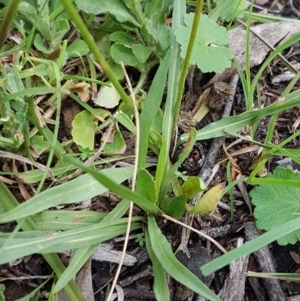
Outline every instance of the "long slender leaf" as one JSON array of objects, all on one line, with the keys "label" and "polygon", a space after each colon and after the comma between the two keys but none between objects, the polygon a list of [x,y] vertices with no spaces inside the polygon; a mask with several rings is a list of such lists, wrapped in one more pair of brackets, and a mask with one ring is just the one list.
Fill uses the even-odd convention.
[{"label": "long slender leaf", "polygon": [[152,266],[154,274],[154,281],[153,290],[157,301],[161,301],[170,300],[170,296],[168,284],[166,276],[166,274],[161,263],[160,263],[153,250],[154,247],[155,249],[155,245],[151,244],[151,242],[147,228],[145,228],[145,239],[147,252],[149,256],[152,263]]},{"label": "long slender leaf", "polygon": [[[34,253],[44,253],[42,254],[57,252],[62,252],[68,250],[81,248],[105,241],[109,239],[124,233],[126,232],[127,219],[123,219],[113,222],[100,223],[96,225],[84,227],[78,229],[60,232],[52,232],[48,233],[43,231],[32,231],[18,232],[9,245],[5,245],[1,254],[0,263],[1,264],[7,263],[18,258]],[[133,230],[141,227],[140,222],[136,222],[142,218],[134,218],[131,226]],[[9,236],[9,234],[0,234],[0,247],[3,245]]]},{"label": "long slender leaf", "polygon": [[[205,127],[197,132],[197,140],[202,140],[214,138],[219,137],[226,135],[226,131],[234,133],[238,132],[243,129],[247,125],[251,125],[259,119],[263,117],[277,113],[291,108],[300,104],[300,91],[298,90],[286,97],[285,101],[281,101],[271,105],[265,108],[253,111],[243,113],[237,116],[226,117],[216,122],[210,124]],[[178,139],[178,144],[182,143],[188,139],[188,134],[184,134]]]},{"label": "long slender leaf", "polygon": [[117,194],[124,199],[132,201],[142,209],[149,213],[162,214],[161,210],[154,204],[148,200],[144,197],[138,194],[133,192],[129,189],[121,185],[119,185],[107,176],[98,172],[91,168],[86,166],[72,158],[66,157],[65,160],[77,166],[86,172],[91,174],[100,183],[111,191]]},{"label": "long slender leaf", "polygon": [[92,225],[101,221],[107,214],[98,212],[90,211],[82,211],[60,210],[54,211],[45,211],[35,215],[31,217],[37,225],[39,230],[50,231],[69,230],[84,226]]},{"label": "long slender leaf", "polygon": [[35,87],[33,88],[28,88],[18,92],[9,94],[9,95],[2,97],[1,96],[0,104],[2,104],[10,100],[15,99],[19,97],[30,96],[43,95],[48,94],[52,94],[59,93],[68,95],[70,93],[68,90],[61,88],[61,89],[49,87]]},{"label": "long slender leaf", "polygon": [[[75,203],[83,201],[103,193],[108,190],[106,187],[101,184],[89,174],[85,174],[73,180],[47,190],[35,196],[31,199],[21,204],[14,209],[1,215],[0,216],[0,223],[3,223],[20,219],[21,218],[29,216],[58,205],[63,204]],[[133,167],[117,168],[103,170],[99,172],[99,177],[110,177],[115,179],[116,183],[120,183],[132,176]]]},{"label": "long slender leaf", "polygon": [[148,148],[148,139],[145,138],[149,136],[150,129],[158,110],[161,103],[166,81],[169,63],[170,61],[170,51],[168,51],[161,63],[152,82],[149,92],[145,101],[143,109],[140,116],[140,135],[142,139],[140,139],[139,160],[138,164],[138,168],[145,168],[146,160],[146,156]]},{"label": "long slender leaf", "polygon": [[272,242],[290,233],[299,229],[300,227],[300,218],[298,218],[290,221],[274,228],[266,233],[246,243],[242,246],[231,251],[219,257],[211,262],[204,265],[201,270],[204,275],[208,275],[217,270],[225,266],[235,260],[242,257],[252,253]]},{"label": "long slender leaf", "polygon": [[154,246],[153,251],[163,267],[171,276],[179,282],[186,286],[190,289],[207,299],[214,301],[220,301],[220,298],[215,295],[212,291],[181,263],[178,260],[173,253],[170,245],[164,236],[160,231],[159,227],[157,226],[156,221],[153,215],[148,215],[148,228],[150,240],[152,245]]},{"label": "long slender leaf", "polygon": [[169,161],[169,157],[172,135],[172,128],[174,116],[174,112],[175,104],[177,96],[177,89],[180,72],[182,65],[183,60],[180,55],[180,45],[176,42],[175,31],[183,24],[183,20],[186,10],[186,6],[183,0],[175,0],[174,3],[174,9],[173,14],[172,27],[170,36],[171,58],[168,76],[168,90],[166,104],[164,113],[163,128],[162,132],[163,140],[163,151],[160,152],[158,160],[157,175],[156,184],[159,192],[159,190],[165,173],[168,169]]},{"label": "long slender leaf", "polygon": [[[4,209],[8,211],[19,205],[17,201],[6,186],[1,180],[0,182],[0,186],[1,204]],[[43,256],[58,277],[61,276],[65,269],[65,268],[57,254],[44,254]],[[72,278],[64,288],[68,295],[72,301],[78,300],[79,301],[86,301],[73,279]],[[39,230],[34,221],[29,217],[23,221],[21,228],[25,231]]]},{"label": "long slender leaf", "polygon": [[[77,249],[69,264],[62,276],[58,280],[55,287],[54,292],[57,292],[63,288],[77,273],[91,256],[99,244],[95,244],[85,248]],[[129,207],[130,203],[126,200],[122,200],[116,207],[105,216],[102,222],[107,222],[119,219],[125,214]]]}]

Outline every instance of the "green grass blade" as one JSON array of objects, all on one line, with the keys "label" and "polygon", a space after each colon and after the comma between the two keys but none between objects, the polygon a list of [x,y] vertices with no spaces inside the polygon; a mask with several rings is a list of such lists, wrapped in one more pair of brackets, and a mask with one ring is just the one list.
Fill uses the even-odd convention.
[{"label": "green grass blade", "polygon": [[170,63],[168,77],[168,90],[164,114],[162,134],[163,142],[163,146],[159,154],[156,179],[156,183],[158,191],[160,191],[160,187],[166,171],[168,170],[170,164],[169,155],[171,146],[172,134],[172,129],[174,117],[174,112],[175,104],[177,97],[177,90],[180,72],[182,65],[183,60],[180,55],[180,45],[176,42],[175,31],[183,24],[183,20],[186,10],[186,6],[183,0],[174,0],[174,6],[172,23],[172,27],[170,35],[171,60]]},{"label": "green grass blade", "polygon": [[[80,202],[101,194],[108,190],[106,187],[101,184],[89,174],[85,174],[75,179],[58,186],[49,189],[35,196],[29,200],[21,204],[14,209],[10,211],[0,215],[0,223],[12,221],[38,213],[51,207],[57,206],[61,204],[67,204]],[[110,177],[114,179],[116,183],[121,183],[131,177],[133,172],[133,167],[127,167],[123,168],[118,168],[106,169],[99,172],[99,177]]]},{"label": "green grass blade", "polygon": [[158,110],[161,103],[166,81],[169,63],[170,61],[170,51],[168,51],[161,63],[152,82],[151,87],[145,101],[140,117],[140,137],[143,139],[140,139],[140,145],[139,154],[138,169],[145,168],[146,160],[146,156],[148,148],[148,139],[145,138],[149,136],[150,129]]},{"label": "green grass blade", "polygon": [[249,271],[247,274],[248,277],[252,277],[267,278],[271,278],[275,279],[284,280],[299,281],[300,279],[300,274],[298,273],[263,273],[253,272]]},{"label": "green grass blade", "polygon": [[[72,249],[76,249],[85,247],[99,243],[125,233],[128,220],[124,218],[113,222],[104,222],[91,226],[83,227],[78,229],[59,232],[30,231],[20,232],[16,234],[9,245],[5,245],[1,254],[0,263],[1,264],[7,263],[20,257],[29,255],[33,253],[44,253],[44,254],[56,252],[61,252]],[[141,227],[139,220],[142,218],[133,218],[131,226],[132,231]],[[5,243],[10,234],[0,234],[0,246],[1,248]]]},{"label": "green grass blade", "polygon": [[0,49],[2,48],[5,40],[7,36],[7,34],[9,30],[10,25],[18,8],[18,6],[20,2],[20,0],[10,0],[9,3],[8,8],[5,14],[0,26]]},{"label": "green grass blade", "polygon": [[[6,186],[1,180],[0,184],[1,206],[7,211],[11,210],[20,204],[17,201]],[[44,254],[43,256],[58,277],[62,274],[65,268],[57,254]],[[72,301],[85,301],[85,299],[73,279],[72,279],[64,289],[70,297]],[[30,218],[25,218],[22,225],[22,230],[27,231],[38,230],[38,228],[34,221]]]},{"label": "green grass blade", "polygon": [[118,184],[112,180],[107,176],[96,171],[92,168],[88,167],[72,158],[68,157],[65,157],[65,160],[77,166],[77,167],[90,174],[100,183],[111,191],[117,194],[124,199],[132,201],[142,209],[149,213],[161,214],[160,209],[154,204],[150,201],[144,197],[138,194],[123,186]]},{"label": "green grass blade", "polygon": [[106,213],[103,213],[91,211],[82,211],[60,210],[54,211],[45,211],[35,215],[32,218],[40,230],[47,231],[52,231],[67,230],[76,229],[76,228],[95,224],[100,222],[106,215]]},{"label": "green grass blade", "polygon": [[191,272],[182,264],[179,262],[173,253],[170,245],[164,236],[160,231],[159,227],[157,226],[155,218],[151,214],[148,217],[148,228],[150,240],[151,244],[156,246],[153,250],[157,258],[163,267],[170,275],[172,277],[179,282],[200,295],[209,300],[216,301],[220,301],[220,298],[218,297],[203,283]]},{"label": "green grass blade", "polygon": [[[281,101],[273,104],[265,108],[253,111],[243,113],[237,116],[232,116],[226,117],[216,122],[210,124],[205,127],[197,132],[197,140],[202,140],[214,138],[224,136],[227,131],[232,133],[236,133],[243,129],[247,125],[251,125],[259,119],[263,117],[277,113],[291,108],[300,104],[300,91],[298,90],[286,96],[285,101]],[[182,143],[188,139],[188,134],[184,134],[178,139],[178,144]]]},{"label": "green grass blade", "polygon": [[153,246],[151,242],[147,228],[145,228],[145,239],[147,252],[149,256],[152,263],[152,267],[154,274],[154,280],[153,289],[155,296],[156,300],[161,301],[170,300],[170,294],[165,271],[164,271],[163,267],[156,256],[153,250]]},{"label": "green grass blade", "polygon": [[17,93],[12,93],[6,96],[1,97],[0,104],[2,104],[8,101],[19,97],[32,96],[43,95],[48,94],[52,94],[61,93],[67,95],[71,93],[67,90],[63,88],[60,89],[58,88],[47,87],[43,86],[45,87],[40,87],[28,88],[21,91],[15,92]]},{"label": "green grass blade", "polygon": [[[76,251],[64,273],[59,279],[56,284],[54,292],[57,292],[65,286],[79,271],[85,263],[92,255],[96,248],[97,248],[98,244],[97,244],[84,248],[76,250]],[[103,222],[107,222],[119,219],[127,212],[130,203],[126,200],[122,200],[117,206],[104,217]]]},{"label": "green grass blade", "polygon": [[252,82],[250,91],[249,95],[250,95],[253,97],[255,89],[259,80],[260,79],[262,74],[271,61],[281,52],[285,49],[289,47],[300,40],[300,33],[295,35],[279,46],[267,57],[257,73],[256,74],[256,75]]},{"label": "green grass blade", "polygon": [[272,242],[290,233],[299,229],[300,227],[300,218],[297,218],[274,228],[266,233],[246,243],[242,246],[231,251],[221,256],[209,263],[204,265],[201,270],[204,275],[208,275],[217,270],[229,264],[233,261],[237,259],[252,253]]}]

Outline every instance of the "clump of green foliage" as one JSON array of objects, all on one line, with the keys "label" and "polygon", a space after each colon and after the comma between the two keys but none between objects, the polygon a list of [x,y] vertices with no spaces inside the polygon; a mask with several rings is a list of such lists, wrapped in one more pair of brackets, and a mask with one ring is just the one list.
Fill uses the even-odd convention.
[{"label": "clump of green foliage", "polygon": [[[203,1],[198,1],[194,14],[187,14],[185,1],[179,0],[150,1],[104,0],[91,1],[75,0],[74,4],[67,0],[34,2],[29,0],[21,2],[15,16],[11,16],[12,26],[22,35],[21,43],[13,47],[6,45],[1,49],[1,57],[18,53],[10,66],[6,64],[1,64],[0,137],[0,148],[27,156],[36,168],[15,174],[18,178],[31,185],[39,183],[36,194],[29,201],[19,204],[4,182],[0,181],[1,206],[3,212],[0,216],[0,223],[17,221],[18,225],[12,234],[0,234],[0,265],[33,252],[41,253],[53,269],[58,279],[52,290],[53,295],[64,288],[72,300],[84,300],[82,294],[72,279],[90,257],[99,243],[125,233],[128,219],[124,217],[132,201],[143,210],[140,216],[132,217],[131,230],[145,228],[145,244],[155,272],[154,291],[157,300],[170,300],[166,273],[195,292],[210,300],[220,300],[217,296],[177,260],[169,243],[159,229],[155,217],[167,214],[178,219],[187,211],[197,214],[204,214],[214,209],[223,191],[223,186],[217,186],[208,191],[194,207],[186,203],[198,193],[208,190],[199,178],[190,177],[182,185],[178,178],[178,168],[189,154],[195,141],[229,135],[235,135],[246,126],[254,129],[262,117],[278,113],[296,105],[299,92],[287,93],[284,101],[256,111],[249,110],[241,115],[225,118],[198,131],[192,130],[178,138],[178,143],[187,142],[177,161],[172,164],[170,158],[175,129],[186,76],[190,64],[196,64],[204,72],[221,72],[230,65],[233,56],[228,46],[228,31],[217,20],[230,23],[244,12],[246,1],[214,1],[214,8],[207,14],[202,14]],[[106,163],[121,160],[122,155],[104,160],[95,160],[90,167],[77,160],[93,157],[96,134],[107,129],[112,122],[115,126],[112,141],[105,146],[105,153],[121,153],[125,146],[120,126],[138,137],[139,147],[136,154],[136,167],[109,168],[99,171],[94,168]],[[64,204],[78,203],[96,196],[110,190],[122,199],[115,208],[107,214],[89,212],[85,214],[63,210],[52,211],[48,209]],[[58,138],[61,109],[66,97],[72,98],[82,109],[73,120],[72,140],[62,142]],[[125,77],[120,62],[127,68],[134,68],[138,74],[137,80],[133,83],[135,96],[140,117],[134,119],[134,103],[119,81]],[[247,99],[251,103],[259,75],[267,65],[263,65],[257,77],[252,82],[240,72]],[[279,150],[265,142],[267,150],[251,176],[241,180],[255,184],[257,172],[266,159]],[[56,253],[71,249],[77,250],[66,269]],[[158,157],[155,174],[148,172],[147,153],[150,148]],[[148,92],[142,91],[151,68],[157,65],[158,67]],[[77,59],[79,75],[68,74],[66,70],[71,59]],[[136,186],[134,192],[121,184],[136,174]],[[47,165],[40,169],[33,159],[47,155]],[[60,181],[63,176],[66,182],[43,189],[45,180]],[[273,52],[266,61],[267,63],[293,41],[288,41]],[[73,179],[67,178],[78,168],[87,173]],[[165,20],[172,7],[172,25],[168,26]],[[93,95],[93,103],[84,101],[90,88]],[[46,95],[48,100],[39,104],[36,97]],[[95,15],[105,16],[104,22],[95,22]],[[167,89],[164,111],[160,108]],[[72,142],[78,147],[79,153],[73,153]],[[32,55],[32,44],[36,49],[38,55]],[[12,0],[7,11],[17,2]],[[97,94],[97,85],[103,86]],[[96,64],[103,73],[96,71]]]}]

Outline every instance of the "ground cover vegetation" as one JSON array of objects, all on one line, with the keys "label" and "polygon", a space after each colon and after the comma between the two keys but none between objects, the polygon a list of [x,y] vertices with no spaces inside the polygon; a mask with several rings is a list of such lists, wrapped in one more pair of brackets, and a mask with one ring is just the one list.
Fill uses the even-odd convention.
[{"label": "ground cover vegetation", "polygon": [[[178,0],[113,0],[109,1],[59,0],[1,0],[0,64],[0,224],[0,262],[2,266],[40,253],[54,273],[30,290],[22,300],[54,300],[64,290],[70,300],[89,300],[82,285],[73,279],[84,268],[91,274],[87,266],[99,244],[121,236],[126,237],[122,246],[125,256],[130,232],[137,237],[136,244],[146,249],[154,276],[151,285],[155,300],[171,300],[170,277],[193,293],[209,300],[221,300],[216,289],[211,289],[204,280],[190,271],[175,255],[176,248],[185,249],[184,242],[171,241],[163,221],[184,230],[190,219],[223,219],[217,207],[221,198],[227,198],[228,220],[234,221],[238,211],[234,195],[236,189],[244,191],[249,218],[255,218],[257,229],[265,231],[262,235],[231,251],[227,250],[212,238],[205,236],[216,247],[227,253],[203,265],[201,271],[205,277],[238,259],[246,256],[275,241],[281,245],[294,244],[300,240],[299,193],[299,172],[280,166],[272,170],[267,166],[275,158],[287,158],[300,165],[299,151],[295,145],[299,135],[297,117],[300,95],[297,85],[300,74],[288,59],[287,52],[299,42],[300,34],[296,33],[271,45],[265,38],[251,32],[252,23],[289,22],[286,18],[254,13],[254,1],[248,3],[243,0],[188,1]],[[289,83],[281,86],[270,102],[265,101],[260,88],[268,70],[277,64],[286,67],[293,76]],[[230,33],[241,21],[244,25],[244,47],[241,60],[232,48]],[[220,160],[204,170],[203,164],[213,140],[222,142],[223,150],[216,149]],[[253,65],[252,35],[259,38],[266,49],[259,64]],[[242,168],[229,148],[237,144],[241,155],[253,152],[248,168]],[[237,101],[237,84],[243,99],[242,111],[233,110],[222,116],[220,112],[230,101]],[[111,285],[105,287],[103,299],[110,300],[118,281],[124,259],[122,256]],[[285,118],[294,119],[292,132],[278,132],[278,124]],[[196,98],[190,89],[194,78],[202,91]],[[272,278],[298,279],[299,274],[273,274]],[[64,264],[61,253],[74,250],[68,264]],[[5,284],[0,284],[0,300],[7,298]],[[207,178],[215,173],[219,172],[211,184]],[[202,237],[201,233],[191,224],[190,229]],[[194,98],[195,102],[185,110],[186,104]],[[270,276],[265,273],[256,273],[255,277]],[[86,286],[93,292],[92,279]],[[94,210],[97,197],[98,207]]]}]

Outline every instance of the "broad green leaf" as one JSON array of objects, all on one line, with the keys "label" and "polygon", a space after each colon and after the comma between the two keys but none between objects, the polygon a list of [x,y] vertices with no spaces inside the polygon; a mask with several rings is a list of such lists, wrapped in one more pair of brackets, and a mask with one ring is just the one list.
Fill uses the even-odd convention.
[{"label": "broad green leaf", "polygon": [[205,184],[201,178],[200,177],[192,176],[190,177],[189,177],[187,181],[185,181],[181,187],[182,193],[184,193],[187,197],[187,199],[191,199],[195,197],[199,192],[205,190],[206,188]]},{"label": "broad green leaf", "polygon": [[132,51],[135,56],[141,64],[145,63],[150,55],[152,51],[151,50],[151,49],[141,44],[134,44],[136,45],[132,45]]},{"label": "broad green leaf", "polygon": [[187,199],[186,195],[179,195],[181,196],[177,196],[170,200],[168,197],[165,197],[161,202],[161,209],[167,214],[171,216],[176,219],[180,219],[184,213],[185,211],[187,200]]},{"label": "broad green leaf", "polygon": [[76,115],[72,123],[72,129],[71,133],[74,141],[77,145],[82,147],[84,149],[94,150],[94,142],[95,132],[97,127],[97,123],[93,114],[85,110]]},{"label": "broad green leaf", "polygon": [[158,195],[154,179],[153,178],[147,170],[143,169],[141,169],[138,173],[138,177],[136,185],[136,192],[148,199],[154,203],[156,203]]},{"label": "broad green leaf", "polygon": [[102,107],[108,108],[110,109],[115,107],[119,104],[120,98],[120,96],[116,89],[113,85],[108,85],[110,86],[105,85],[107,86],[102,86],[100,90],[97,95],[97,97],[94,101],[95,104]]},{"label": "broad green leaf", "polygon": [[146,27],[148,31],[151,35],[159,44],[161,49],[164,50],[168,48],[170,43],[170,30],[168,26],[167,28],[166,21],[166,17],[170,10],[171,5],[173,5],[173,0],[154,0],[146,2],[148,3],[145,6],[145,16],[147,20],[146,23]]},{"label": "broad green leaf", "polygon": [[50,149],[50,143],[48,141],[44,140],[44,137],[42,136],[34,135],[30,140],[30,147],[35,151],[38,156],[42,154],[44,152]]},{"label": "broad green leaf", "polygon": [[107,153],[122,154],[123,154],[126,149],[126,145],[124,139],[120,130],[118,126],[116,125],[113,141],[109,143],[106,143],[105,148],[104,146],[103,152]]},{"label": "broad green leaf", "polygon": [[161,109],[158,109],[157,113],[151,126],[151,130],[152,130],[160,134],[162,133],[163,120],[164,116],[164,115]]},{"label": "broad green leaf", "polygon": [[84,56],[88,54],[89,53],[89,49],[85,41],[80,39],[79,39],[75,41],[70,45],[67,48],[68,57],[71,58],[75,58]]},{"label": "broad green leaf", "polygon": [[297,231],[300,227],[300,217],[292,220],[274,228],[268,232],[260,236],[229,252],[206,264],[200,268],[205,277],[206,276],[219,269],[242,257],[250,254],[278,239],[285,235],[286,235],[294,231]]},{"label": "broad green leaf", "polygon": [[[19,4],[18,11],[25,17],[25,21],[29,21],[33,26],[37,21],[38,17],[38,13],[35,7],[34,7],[26,1],[23,1]],[[44,18],[42,17],[39,19],[37,27],[38,31],[47,39],[50,40],[51,36],[50,22],[49,19],[48,6],[46,5],[42,13],[46,16]]]},{"label": "broad green leaf", "polygon": [[[208,16],[202,14],[201,17],[199,27],[200,28],[197,32],[196,42],[195,43],[190,61],[190,65],[197,65],[202,72],[213,72],[220,73],[231,66],[231,62],[233,55],[228,45],[229,39],[228,33],[224,27],[220,26],[215,22],[208,18]],[[175,33],[177,40],[181,45],[181,57],[185,58],[194,17],[194,13],[190,13],[185,16],[185,26],[180,26],[178,30]]]},{"label": "broad green leaf", "polygon": [[[256,225],[258,229],[263,229],[268,231],[288,221],[298,218],[300,211],[299,199],[300,195],[300,186],[281,185],[279,186],[274,183],[274,185],[264,185],[262,184],[253,188],[250,194],[252,203],[256,206],[253,214],[256,219]],[[268,175],[267,179],[271,180],[273,179],[278,180],[293,181],[300,182],[300,173],[286,168],[277,167],[274,171],[272,175]],[[282,245],[293,244],[300,240],[300,229],[282,237],[277,242]]]},{"label": "broad green leaf", "polygon": [[[6,245],[6,241],[10,234],[0,234],[0,243],[1,251],[0,264],[7,263],[21,257],[29,255],[33,253],[43,253],[41,254],[50,253],[61,252],[72,249],[76,249],[85,247],[102,242],[122,234],[125,233],[128,220],[126,219],[122,219],[112,222],[104,222],[91,226],[82,227],[77,229],[59,232],[29,231],[17,233],[10,243]],[[131,226],[132,230],[138,229],[142,225],[137,221],[141,218],[135,218],[134,216]]]},{"label": "broad green leaf", "polygon": [[160,263],[167,272],[172,277],[177,281],[190,289],[205,298],[212,301],[220,301],[220,298],[218,297],[203,283],[191,272],[181,263],[178,260],[173,253],[170,244],[160,230],[153,215],[148,215],[148,228],[151,245],[156,246],[153,249],[153,251]]},{"label": "broad green leaf", "polygon": [[140,25],[132,15],[128,9],[123,3],[121,0],[112,0],[108,1],[104,0],[91,0],[87,1],[83,0],[75,0],[75,2],[79,10],[81,10],[88,14],[93,14],[95,15],[104,14],[108,13],[115,17],[118,21],[122,23],[125,22],[129,22],[138,27],[142,27]]},{"label": "broad green leaf", "polygon": [[139,63],[139,61],[133,53],[132,49],[130,48],[129,48],[123,44],[119,43],[115,43],[111,46],[110,53],[112,58],[115,62],[119,64],[121,62],[126,66],[138,67]]},{"label": "broad green leaf", "polygon": [[[46,190],[27,201],[10,211],[0,215],[0,223],[4,223],[9,221],[13,221],[24,217],[32,215],[52,207],[62,204],[66,204],[77,203],[88,199],[105,192],[108,189],[102,185],[89,174],[85,174],[75,179],[55,187]],[[99,176],[105,176],[113,178],[116,183],[121,183],[132,176],[133,168],[131,167],[124,168],[118,168],[106,169],[99,172]]]},{"label": "broad green leaf", "polygon": [[8,91],[13,93],[24,90],[24,85],[20,77],[20,74],[15,69],[11,69],[10,72],[7,73],[6,80],[6,87]]},{"label": "broad green leaf", "polygon": [[118,42],[125,45],[125,46],[130,47],[136,43],[133,38],[129,35],[122,31],[116,31],[112,33],[109,38],[110,38],[110,41],[114,42]]},{"label": "broad green leaf", "polygon": [[150,259],[152,263],[152,267],[154,275],[154,279],[153,290],[157,301],[163,301],[170,300],[170,295],[167,278],[166,272],[165,272],[161,263],[160,263],[153,250],[154,249],[156,244],[153,246],[151,242],[147,228],[145,228],[145,239],[147,252]]},{"label": "broad green leaf", "polygon": [[187,205],[187,210],[191,213],[202,215],[212,212],[216,207],[218,202],[221,197],[223,190],[225,186],[225,183],[219,183],[213,187],[207,192],[201,198],[196,204],[197,205],[193,206]]}]

